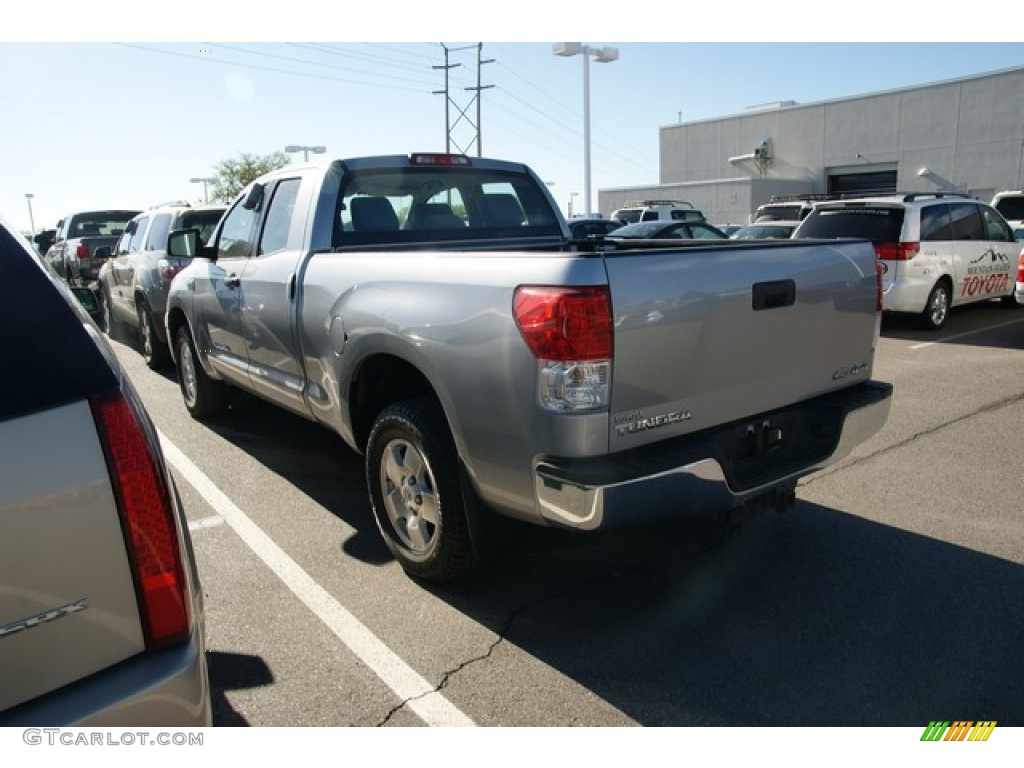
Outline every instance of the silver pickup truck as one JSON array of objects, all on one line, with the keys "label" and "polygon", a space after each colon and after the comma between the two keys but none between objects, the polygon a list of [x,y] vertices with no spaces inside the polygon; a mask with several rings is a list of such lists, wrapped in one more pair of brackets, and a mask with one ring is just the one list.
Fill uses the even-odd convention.
[{"label": "silver pickup truck", "polygon": [[750,503],[792,504],[797,478],[840,459],[881,427],[888,414],[892,386],[870,380],[881,309],[880,277],[873,248],[867,241],[707,242],[613,250],[570,241],[566,224],[543,182],[527,166],[497,160],[426,154],[365,158],[286,167],[252,182],[230,207],[206,246],[197,244],[195,230],[171,233],[168,253],[196,257],[171,283],[166,322],[186,407],[198,419],[227,409],[232,388],[245,390],[336,431],[364,459],[370,500],[384,540],[408,575],[439,582],[466,574],[480,563],[488,515],[494,513],[541,524],[588,530],[672,515],[717,513]]}]

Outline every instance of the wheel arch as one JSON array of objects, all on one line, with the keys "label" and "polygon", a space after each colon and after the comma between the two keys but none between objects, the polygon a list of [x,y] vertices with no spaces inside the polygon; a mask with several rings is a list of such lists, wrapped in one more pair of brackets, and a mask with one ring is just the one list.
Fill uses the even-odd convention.
[{"label": "wheel arch", "polygon": [[392,354],[379,353],[362,360],[353,375],[348,389],[347,404],[353,440],[360,451],[364,451],[376,417],[387,406],[400,401],[426,396],[438,401],[451,430],[451,422],[442,399],[426,374],[418,367],[407,360]]}]

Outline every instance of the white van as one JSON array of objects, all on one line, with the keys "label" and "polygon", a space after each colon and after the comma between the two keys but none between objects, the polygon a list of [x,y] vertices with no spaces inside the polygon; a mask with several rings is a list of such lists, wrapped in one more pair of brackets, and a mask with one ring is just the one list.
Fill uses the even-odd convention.
[{"label": "white van", "polygon": [[1019,246],[1008,223],[993,207],[958,193],[911,193],[818,203],[794,233],[792,238],[861,238],[873,241],[883,272],[883,307],[886,311],[917,314],[926,328],[936,330],[945,325],[950,307],[997,298],[1010,306],[1017,306],[1014,296]]}]

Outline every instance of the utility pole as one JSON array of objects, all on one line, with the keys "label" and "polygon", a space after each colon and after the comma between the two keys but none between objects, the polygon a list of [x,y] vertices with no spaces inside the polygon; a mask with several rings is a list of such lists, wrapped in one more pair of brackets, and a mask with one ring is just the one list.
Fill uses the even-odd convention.
[{"label": "utility pole", "polygon": [[[451,153],[453,144],[462,154],[468,154],[475,141],[477,157],[482,155],[482,122],[481,91],[495,86],[482,84],[482,65],[492,63],[495,59],[482,59],[483,43],[479,43],[474,46],[466,46],[459,48],[450,48],[441,42],[445,57],[445,64],[431,67],[445,71],[445,89],[431,93],[445,95],[446,152]],[[450,63],[450,54],[455,52],[473,49],[477,50],[476,71],[476,85],[463,89],[475,93],[470,102],[462,108],[452,97],[449,82],[449,71],[462,65],[458,63]],[[454,138],[455,130],[463,121],[467,122],[476,135],[463,146]],[[476,117],[475,124],[467,113],[475,101]],[[451,106],[459,113],[453,123]]]}]

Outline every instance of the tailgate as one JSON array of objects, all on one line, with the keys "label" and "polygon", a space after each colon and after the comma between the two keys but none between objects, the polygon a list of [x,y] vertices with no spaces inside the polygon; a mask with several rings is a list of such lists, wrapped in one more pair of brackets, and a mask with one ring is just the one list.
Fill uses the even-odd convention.
[{"label": "tailgate", "polygon": [[742,419],[870,379],[877,330],[876,257],[868,241],[783,241],[631,253],[608,253],[606,261],[613,305],[615,336],[609,448],[617,451]]},{"label": "tailgate", "polygon": [[[133,581],[105,459],[89,404],[82,401],[49,411],[0,422],[0,681],[0,712],[100,670],[145,650]],[[62,437],[59,447],[52,444],[54,434]]]}]

